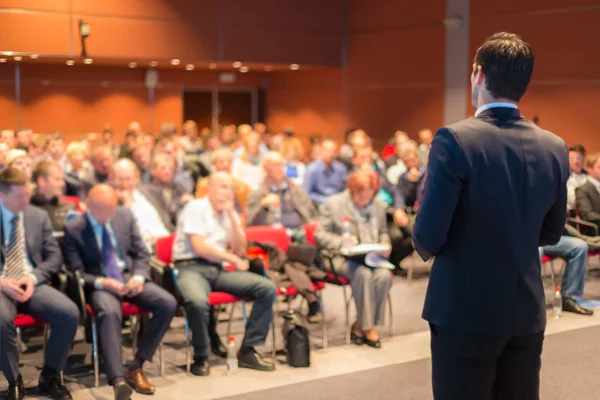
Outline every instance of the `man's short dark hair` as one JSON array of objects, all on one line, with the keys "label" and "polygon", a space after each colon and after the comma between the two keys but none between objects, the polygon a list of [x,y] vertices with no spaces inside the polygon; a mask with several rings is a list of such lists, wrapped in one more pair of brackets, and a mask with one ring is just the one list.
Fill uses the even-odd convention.
[{"label": "man's short dark hair", "polygon": [[585,157],[586,153],[586,150],[584,146],[580,144],[574,144],[576,145],[572,145],[568,150],[570,152],[576,152],[580,154]]},{"label": "man's short dark hair", "polygon": [[137,137],[137,133],[133,130],[128,130],[127,132],[126,130],[125,137]]},{"label": "man's short dark hair", "polygon": [[489,37],[486,41],[477,51],[475,58],[475,66],[481,66],[486,78],[486,88],[494,98],[502,98],[518,102],[525,93],[532,77],[534,64],[534,51],[526,41],[516,34],[501,32]]},{"label": "man's short dark hair", "polygon": [[61,165],[57,162],[52,160],[41,160],[36,166],[32,173],[32,181],[37,183],[39,177],[47,178],[51,168],[55,167],[61,169],[62,169]]},{"label": "man's short dark hair", "polygon": [[0,172],[0,192],[5,193],[9,192],[13,186],[20,186],[25,185],[28,181],[28,176],[20,169],[13,167],[8,167]]}]

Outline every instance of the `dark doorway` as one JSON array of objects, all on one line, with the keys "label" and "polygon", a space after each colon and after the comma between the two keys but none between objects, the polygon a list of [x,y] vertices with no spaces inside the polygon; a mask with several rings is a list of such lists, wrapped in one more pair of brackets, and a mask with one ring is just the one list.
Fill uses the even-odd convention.
[{"label": "dark doorway", "polygon": [[233,124],[237,125],[244,124],[253,124],[252,111],[252,92],[248,91],[218,91],[218,106],[219,113],[218,120],[220,125],[226,125]]},{"label": "dark doorway", "polygon": [[184,113],[183,115],[184,121],[191,120],[195,121],[200,129],[206,127],[212,127],[212,91],[184,91],[183,98],[183,105]]}]

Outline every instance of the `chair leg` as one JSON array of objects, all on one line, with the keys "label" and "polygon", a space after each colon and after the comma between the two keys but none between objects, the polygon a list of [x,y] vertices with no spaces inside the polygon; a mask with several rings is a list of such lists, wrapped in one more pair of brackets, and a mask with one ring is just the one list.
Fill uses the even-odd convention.
[{"label": "chair leg", "polygon": [[392,301],[390,293],[388,292],[387,298],[389,314],[389,335],[391,338],[394,334],[394,329],[393,314]]},{"label": "chair leg", "polygon": [[190,373],[191,369],[190,346],[190,329],[188,319],[187,312],[184,308],[184,316],[185,338],[185,346],[186,368],[186,372]]},{"label": "chair leg", "polygon": [[44,366],[46,363],[46,352],[48,343],[49,331],[49,325],[47,324],[45,324],[43,328],[43,334],[44,338],[43,347],[43,356]]},{"label": "chair leg", "polygon": [[350,332],[351,328],[350,323],[350,317],[349,313],[350,303],[352,298],[348,296],[347,291],[347,286],[343,286],[342,289],[343,289],[343,293],[345,306],[345,336],[346,344],[349,345],[350,343]]},{"label": "chair leg", "polygon": [[165,370],[163,352],[163,346],[162,339],[159,345],[159,353],[160,371],[161,377],[165,377]]},{"label": "chair leg", "polygon": [[279,306],[280,299],[279,296],[276,296],[275,305],[275,311],[273,314],[272,323],[271,321],[272,331],[272,360],[275,365],[276,363],[277,341],[276,334],[277,328],[276,323],[278,314]]},{"label": "chair leg", "polygon": [[95,383],[95,387],[99,387],[99,370],[98,347],[98,341],[97,332],[96,319],[92,317],[92,345],[93,361],[94,373]]},{"label": "chair leg", "polygon": [[21,350],[21,346],[22,342],[21,335],[21,329],[17,327],[16,330],[16,338],[18,351],[20,354]]},{"label": "chair leg", "polygon": [[247,319],[246,302],[244,301],[242,301],[242,319],[244,326],[244,328],[247,324]]},{"label": "chair leg", "polygon": [[232,303],[230,312],[229,313],[229,318],[227,332],[227,337],[229,337],[231,333],[231,330],[236,303]]},{"label": "chair leg", "polygon": [[410,261],[408,264],[407,279],[407,283],[409,284],[412,282],[413,274],[415,268],[416,260],[415,258],[417,253],[413,252],[410,257],[411,257]]},{"label": "chair leg", "polygon": [[328,345],[327,326],[326,321],[326,316],[324,306],[323,295],[323,291],[319,291],[318,293],[317,291],[317,297],[318,297],[321,310],[322,318],[322,347],[323,349],[327,349]]},{"label": "chair leg", "polygon": [[551,273],[551,276],[554,288],[555,288],[558,286],[554,267],[554,261],[552,260],[550,261],[549,261]]},{"label": "chair leg", "polygon": [[132,338],[132,346],[133,354],[135,354],[137,349],[138,340],[138,336],[141,325],[141,319],[139,316],[130,317],[132,318],[132,326],[131,330]]}]

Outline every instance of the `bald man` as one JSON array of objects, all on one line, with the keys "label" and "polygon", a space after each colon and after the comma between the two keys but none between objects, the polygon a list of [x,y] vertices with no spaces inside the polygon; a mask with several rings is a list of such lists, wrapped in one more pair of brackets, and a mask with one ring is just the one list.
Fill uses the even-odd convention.
[{"label": "bald man", "polygon": [[[233,179],[228,173],[216,172],[210,176],[206,197],[190,201],[184,208],[179,217],[173,249],[175,264],[179,271],[177,285],[184,299],[189,323],[192,333],[192,342],[194,349],[194,363],[191,368],[193,375],[204,376],[209,374],[208,354],[211,344],[208,328],[209,324],[209,309],[208,296],[211,291],[225,292],[253,301],[252,312],[247,322],[245,335],[238,354],[239,366],[265,371],[274,371],[274,365],[262,359],[253,347],[264,344],[273,315],[272,309],[276,294],[275,285],[266,278],[248,271],[249,267],[248,262],[243,259],[247,245],[245,234],[234,207]],[[230,272],[223,270],[222,264],[232,264],[236,271]]]},{"label": "bald man", "polygon": [[[140,236],[133,216],[129,210],[117,206],[118,198],[114,189],[106,184],[98,184],[90,190],[87,200],[87,212],[65,223],[65,258],[68,266],[71,270],[80,272],[85,284],[88,302],[96,313],[102,352],[108,381],[113,386],[116,400],[128,400],[133,390],[143,394],[153,394],[156,388],[147,381],[142,369],[144,362],[151,360],[176,311],[177,302],[170,294],[150,281],[149,254]],[[122,363],[121,332],[122,320],[121,305],[124,300],[150,312],[152,316],[140,341],[134,359],[125,369]]]}]

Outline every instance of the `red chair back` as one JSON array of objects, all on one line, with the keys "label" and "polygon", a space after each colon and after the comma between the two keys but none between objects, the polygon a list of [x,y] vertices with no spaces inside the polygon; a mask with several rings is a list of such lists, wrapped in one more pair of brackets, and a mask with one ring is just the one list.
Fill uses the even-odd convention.
[{"label": "red chair back", "polygon": [[285,253],[287,253],[288,248],[291,243],[291,239],[284,228],[275,228],[271,226],[252,226],[245,229],[246,237],[248,241],[263,242],[261,243],[271,242],[278,246],[276,247]]},{"label": "red chair back", "polygon": [[392,156],[396,153],[396,151],[395,147],[390,144],[387,144],[383,149],[381,155],[382,159],[384,159],[388,158]]},{"label": "red chair back", "polygon": [[156,255],[158,259],[162,262],[166,264],[171,264],[172,262],[173,245],[175,237],[174,233],[168,236],[157,239],[155,243]]},{"label": "red chair back", "polygon": [[314,222],[304,225],[306,240],[308,244],[312,245],[316,245],[315,234],[315,233],[317,226],[317,222]]},{"label": "red chair back", "polygon": [[64,202],[65,203],[72,203],[75,207],[78,212],[80,212],[81,211],[80,206],[81,201],[78,197],[74,196],[60,196],[60,201]]}]

